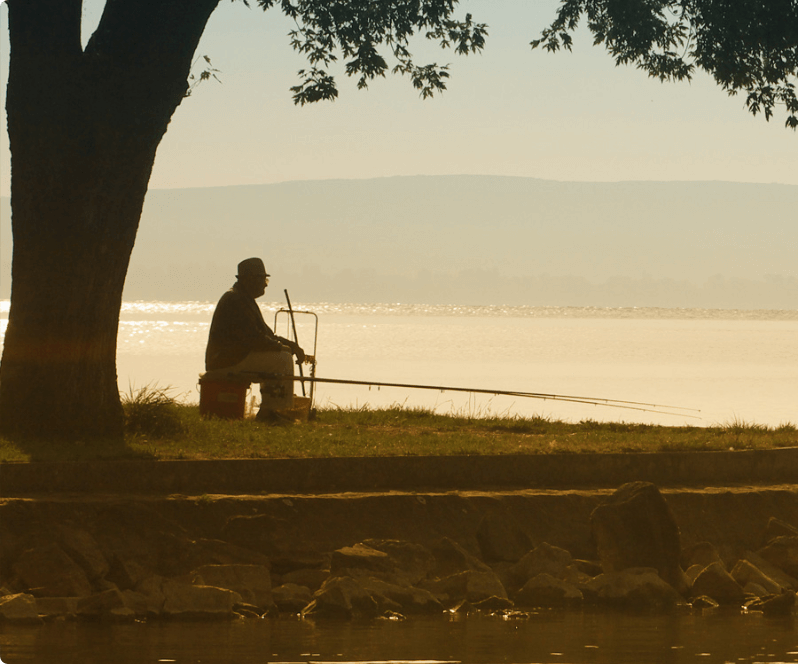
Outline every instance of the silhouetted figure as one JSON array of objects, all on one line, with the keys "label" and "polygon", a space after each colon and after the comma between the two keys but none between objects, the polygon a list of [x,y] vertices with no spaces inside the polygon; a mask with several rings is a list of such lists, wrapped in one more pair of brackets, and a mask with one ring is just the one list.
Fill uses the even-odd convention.
[{"label": "silhouetted figure", "polygon": [[292,355],[296,355],[299,362],[304,361],[304,352],[297,343],[276,335],[266,323],[255,300],[264,294],[269,280],[263,261],[259,258],[249,258],[238,264],[237,282],[220,299],[214,312],[210,329],[205,361],[206,370],[205,379],[231,380],[238,374],[245,380],[250,372],[261,372],[276,375],[275,379],[261,382],[261,404],[257,418],[263,420],[274,418],[275,411],[291,407],[293,399],[293,366]]}]

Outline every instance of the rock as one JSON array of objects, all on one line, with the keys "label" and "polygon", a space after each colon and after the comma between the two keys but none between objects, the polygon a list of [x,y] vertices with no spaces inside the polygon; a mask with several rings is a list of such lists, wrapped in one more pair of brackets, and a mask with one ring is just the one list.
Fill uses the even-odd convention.
[{"label": "rock", "polygon": [[583,591],[587,598],[587,593],[598,602],[625,608],[671,609],[683,603],[681,595],[671,586],[660,577],[657,570],[653,568],[628,568],[618,572],[608,572],[596,577],[583,586]]},{"label": "rock", "polygon": [[763,548],[756,552],[758,555],[787,574],[793,577],[798,577],[798,535],[793,535],[789,536],[778,536],[773,539]]},{"label": "rock", "polygon": [[581,591],[574,585],[545,572],[537,575],[529,580],[512,598],[518,606],[534,607],[556,607],[581,601],[583,597]]},{"label": "rock", "polygon": [[[754,610],[760,610],[766,615],[789,615],[792,611],[796,603],[796,593],[790,590],[779,594],[760,599]],[[749,610],[753,608],[749,606]]]},{"label": "rock", "polygon": [[704,596],[703,595],[692,599],[691,605],[693,609],[711,609],[718,608],[720,604],[710,597]]},{"label": "rock", "polygon": [[27,591],[37,597],[72,596],[86,596],[92,594],[92,588],[83,569],[66,554],[61,547],[55,544],[49,544],[23,551],[13,567],[14,571]]},{"label": "rock", "polygon": [[292,583],[287,583],[272,589],[272,598],[278,610],[283,613],[300,613],[304,608],[310,604],[313,599],[313,594],[310,588],[305,586]]},{"label": "rock", "polygon": [[490,568],[452,539],[444,537],[433,546],[431,552],[435,560],[435,566],[432,573],[441,578],[447,577],[457,573],[468,571],[491,572]]},{"label": "rock", "polygon": [[424,583],[423,587],[431,592],[443,604],[452,605],[462,600],[466,600],[471,603],[479,602],[490,597],[496,597],[507,598],[506,590],[496,574],[487,568],[487,571],[467,570],[436,580]]},{"label": "rock", "polygon": [[89,533],[82,529],[71,526],[62,526],[59,531],[61,545],[64,550],[84,571],[91,583],[103,578],[109,573],[109,564],[96,541]]},{"label": "rock", "polygon": [[163,585],[166,580],[162,577],[155,575],[141,581],[137,586],[136,591],[145,597],[146,609],[148,615],[157,616],[161,614],[165,600],[163,589]]},{"label": "rock", "polygon": [[743,590],[740,586],[724,568],[721,563],[715,562],[703,569],[692,584],[691,595],[696,596],[707,595],[722,605],[742,605],[745,599]]},{"label": "rock", "polygon": [[344,547],[333,552],[330,565],[330,575],[346,575],[349,570],[361,570],[380,573],[392,573],[396,566],[387,554],[362,544],[357,544],[352,547]]},{"label": "rock", "polygon": [[78,601],[82,598],[74,597],[41,597],[36,599],[37,609],[40,616],[51,617],[67,617],[76,615]]},{"label": "rock", "polygon": [[719,554],[715,546],[708,542],[700,542],[682,550],[681,555],[680,562],[682,569],[686,570],[695,565],[700,565],[702,569],[707,566],[715,562],[722,562]]},{"label": "rock", "polygon": [[737,563],[731,572],[731,576],[740,586],[744,588],[749,584],[755,584],[763,589],[766,594],[779,594],[784,590],[779,584],[769,577],[747,560],[741,559]]},{"label": "rock", "polygon": [[122,595],[124,600],[125,606],[133,611],[136,617],[145,617],[149,615],[156,615],[152,611],[147,596],[139,592],[131,590],[123,590]]},{"label": "rock", "polygon": [[591,515],[592,526],[599,557],[605,572],[616,572],[631,568],[648,567],[656,569],[662,579],[679,592],[686,592],[688,584],[680,565],[681,546],[679,530],[671,510],[655,485],[645,482],[633,482],[624,485],[614,492],[607,502],[595,508]]},{"label": "rock", "polygon": [[78,600],[75,612],[79,617],[84,618],[107,619],[113,617],[119,617],[119,613],[114,609],[128,609],[124,595],[118,590],[107,590],[104,592],[95,594],[88,597],[82,597]]},{"label": "rock", "polygon": [[243,618],[261,619],[265,615],[262,610],[257,606],[244,603],[246,604],[236,604],[233,608],[235,614]]},{"label": "rock", "polygon": [[229,564],[231,565],[206,565],[198,568],[192,572],[192,581],[194,585],[222,588],[236,592],[241,596],[244,602],[263,608],[270,608],[273,604],[271,593],[271,581],[269,569],[262,565]]},{"label": "rock", "polygon": [[152,572],[146,569],[142,564],[137,561],[128,559],[119,554],[115,554],[112,558],[110,563],[109,578],[121,589],[133,589],[142,581],[148,577],[152,576]]},{"label": "rock", "polygon": [[36,600],[33,595],[26,593],[19,593],[17,594],[7,595],[0,598],[0,620],[19,623],[40,623],[41,620],[38,614],[38,610]]},{"label": "rock", "polygon": [[762,540],[763,545],[767,545],[772,540],[778,537],[785,536],[798,536],[798,528],[782,520],[775,517],[770,517],[763,533]]},{"label": "rock", "polygon": [[308,587],[313,592],[319,589],[330,575],[329,570],[324,570],[308,568],[295,570],[282,575],[281,580],[281,585],[295,585]]},{"label": "rock", "polygon": [[744,585],[743,588],[744,595],[747,597],[752,596],[759,598],[766,596],[770,593],[763,587],[755,583],[749,582]]},{"label": "rock", "polygon": [[363,541],[364,545],[388,555],[393,562],[397,574],[410,585],[414,585],[426,577],[434,569],[436,562],[434,556],[427,548],[422,545],[400,540],[371,539]]},{"label": "rock", "polygon": [[580,572],[592,578],[604,572],[600,563],[595,561],[590,560],[574,559],[573,562],[574,567]]},{"label": "rock", "polygon": [[161,587],[164,598],[161,614],[166,617],[173,618],[232,618],[234,605],[243,603],[241,596],[231,590],[208,586],[194,585],[182,583],[172,580],[165,580]]},{"label": "rock", "polygon": [[692,585],[697,577],[703,570],[706,566],[699,564],[694,564],[689,567],[685,572],[685,577],[687,578],[689,585],[693,586]]},{"label": "rock", "polygon": [[443,606],[429,591],[416,587],[387,582],[383,579],[373,578],[358,578],[361,585],[368,591],[382,608],[383,604],[380,598],[385,598],[398,605],[400,611],[404,614],[434,614],[443,612]]},{"label": "rock", "polygon": [[524,556],[512,567],[508,571],[508,583],[510,588],[515,590],[523,586],[530,580],[542,574],[547,574],[555,578],[570,582],[573,585],[586,582],[591,577],[579,571],[568,551],[544,542],[540,544]]},{"label": "rock", "polygon": [[532,546],[530,538],[514,521],[507,518],[501,518],[490,514],[483,517],[476,531],[476,535],[483,561],[496,562],[504,561],[515,562],[521,559]]},{"label": "rock", "polygon": [[498,597],[493,596],[473,604],[473,608],[479,611],[486,612],[497,612],[506,611],[514,608],[514,603],[510,600],[506,598]]},{"label": "rock", "polygon": [[746,560],[775,582],[782,588],[787,589],[798,590],[798,580],[752,551],[745,551],[742,557],[743,560]]},{"label": "rock", "polygon": [[338,618],[369,617],[375,617],[380,612],[377,603],[358,581],[350,577],[343,576],[329,578],[314,595],[314,599],[302,612],[303,616]]}]

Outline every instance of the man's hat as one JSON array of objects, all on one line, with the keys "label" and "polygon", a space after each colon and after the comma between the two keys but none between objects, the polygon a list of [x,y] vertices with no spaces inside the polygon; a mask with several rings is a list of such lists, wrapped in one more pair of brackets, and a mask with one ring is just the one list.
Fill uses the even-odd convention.
[{"label": "man's hat", "polygon": [[259,258],[253,257],[240,262],[237,267],[238,271],[237,277],[240,279],[252,276],[263,276],[267,277],[271,276],[266,271],[263,261]]}]

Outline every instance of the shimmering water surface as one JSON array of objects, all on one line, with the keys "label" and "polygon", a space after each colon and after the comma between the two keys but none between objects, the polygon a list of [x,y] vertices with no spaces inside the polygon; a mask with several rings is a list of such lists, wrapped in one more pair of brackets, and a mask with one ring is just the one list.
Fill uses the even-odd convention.
[{"label": "shimmering water surface", "polygon": [[758,663],[798,662],[798,634],[794,618],[775,619],[736,613],[667,615],[663,616],[569,612],[544,612],[521,619],[503,619],[490,617],[449,620],[441,618],[392,621],[315,623],[296,619],[288,620],[239,621],[231,623],[163,623],[108,626],[82,623],[56,623],[37,628],[0,626],[0,651],[5,663],[25,662],[71,664],[137,664],[154,662],[256,664],[271,662],[395,662],[531,663],[536,662],[623,664]]},{"label": "shimmering water surface", "polygon": [[[316,405],[389,405],[397,403],[435,408],[444,413],[544,415],[569,420],[594,419],[666,424],[712,424],[744,421],[775,426],[787,422],[798,423],[798,310],[769,311],[635,308],[616,309],[592,308],[413,305],[367,305],[294,302],[294,308],[317,313],[319,322],[317,354],[319,377],[464,387],[619,399],[698,409],[671,416],[632,410],[499,396],[473,396],[453,392],[344,386],[318,386]],[[198,400],[197,379],[203,369],[204,351],[214,303],[180,302],[130,302],[123,305],[118,354],[119,384],[122,391],[156,382],[194,401]],[[300,343],[309,351],[313,346],[313,316],[297,316]],[[270,325],[282,302],[260,305]],[[288,315],[278,315],[279,334],[288,335]],[[0,303],[0,332],[5,330],[8,302]]]}]

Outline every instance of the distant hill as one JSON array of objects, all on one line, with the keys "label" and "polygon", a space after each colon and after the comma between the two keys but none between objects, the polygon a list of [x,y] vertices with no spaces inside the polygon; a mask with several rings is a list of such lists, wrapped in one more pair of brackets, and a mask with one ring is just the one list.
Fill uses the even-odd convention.
[{"label": "distant hill", "polygon": [[[252,255],[263,256],[272,275],[273,299],[280,299],[285,286],[298,301],[423,302],[436,303],[764,308],[798,308],[798,271],[796,267],[798,186],[702,182],[651,182],[583,183],[494,176],[420,176],[354,180],[301,181],[267,185],[149,191],[126,286],[125,299],[214,300],[232,283],[237,261]],[[9,297],[10,247],[9,200],[0,200],[0,299]]]}]

